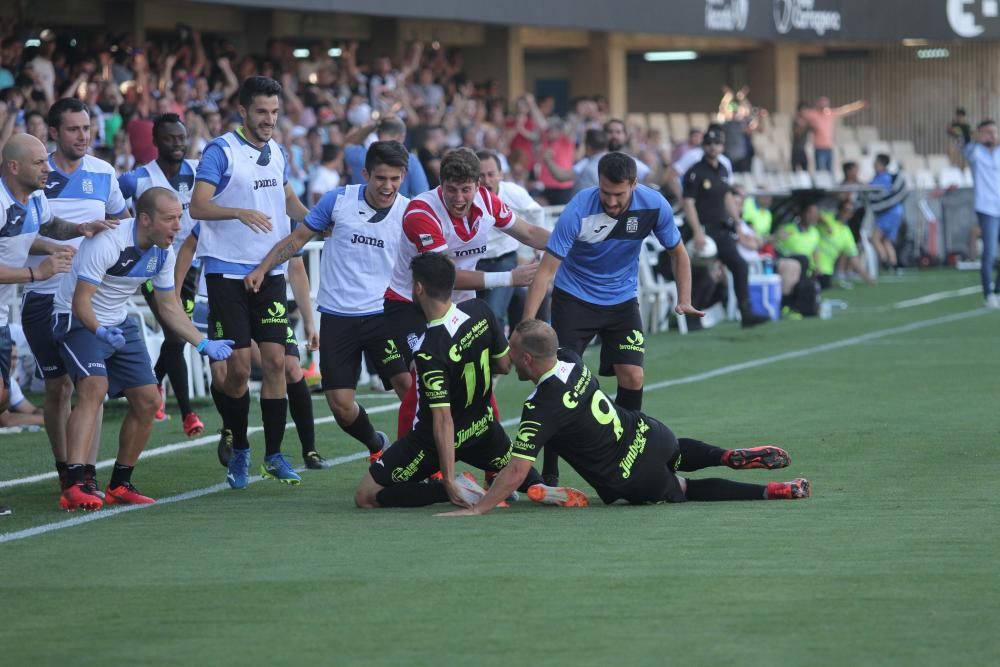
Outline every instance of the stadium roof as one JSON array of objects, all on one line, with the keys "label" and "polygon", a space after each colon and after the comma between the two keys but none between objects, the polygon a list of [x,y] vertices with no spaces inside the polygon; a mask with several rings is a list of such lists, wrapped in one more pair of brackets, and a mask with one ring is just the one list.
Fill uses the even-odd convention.
[{"label": "stadium roof", "polygon": [[314,11],[331,11],[391,17],[453,20],[506,25],[524,25],[680,35],[743,37],[768,40],[877,41],[919,38],[939,40],[1000,38],[1000,4],[995,0],[785,0],[376,0],[367,3],[345,0],[199,0],[205,2],[263,8]]}]

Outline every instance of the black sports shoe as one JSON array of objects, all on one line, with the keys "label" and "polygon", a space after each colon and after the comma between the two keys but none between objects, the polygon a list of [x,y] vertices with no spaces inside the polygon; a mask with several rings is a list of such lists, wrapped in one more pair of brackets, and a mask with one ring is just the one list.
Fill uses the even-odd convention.
[{"label": "black sports shoe", "polygon": [[83,490],[87,493],[98,497],[103,501],[105,498],[105,493],[101,490],[95,477],[87,477],[83,484]]},{"label": "black sports shoe", "polygon": [[8,506],[4,506],[0,505],[0,516],[8,516],[13,514],[13,509]]},{"label": "black sports shoe", "polygon": [[306,468],[315,470],[328,468],[329,464],[328,461],[315,450],[312,450],[307,452],[303,453],[303,458]]},{"label": "black sports shoe", "polygon": [[233,436],[231,430],[223,428],[219,430],[220,438],[217,447],[217,454],[220,464],[224,467],[228,468],[230,460],[233,454]]},{"label": "black sports shoe", "polygon": [[790,465],[790,458],[786,451],[774,446],[760,446],[758,447],[728,450],[723,456],[723,464],[734,469],[753,469],[757,468],[770,469],[783,468]]}]

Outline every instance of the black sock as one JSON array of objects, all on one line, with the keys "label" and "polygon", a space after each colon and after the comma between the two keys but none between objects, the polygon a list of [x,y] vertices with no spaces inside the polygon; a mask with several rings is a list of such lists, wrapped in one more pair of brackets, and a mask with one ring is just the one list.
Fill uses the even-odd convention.
[{"label": "black sock", "polygon": [[390,486],[383,489],[376,494],[376,500],[381,507],[420,507],[432,504],[448,502],[448,496],[443,484],[436,482],[425,483],[407,482]]},{"label": "black sock", "polygon": [[210,385],[210,392],[216,408],[222,420],[223,428],[228,430],[230,427],[227,422],[228,416],[228,405],[225,400],[225,394],[212,383]]},{"label": "black sock", "polygon": [[[183,418],[192,412],[190,401],[187,368],[183,356],[184,342],[164,341],[161,347],[159,358],[157,362],[158,368],[161,364],[169,380],[176,400]],[[157,374],[158,381],[162,381],[162,375]]]},{"label": "black sock", "polygon": [[82,484],[85,480],[85,466],[82,464],[69,464],[67,467],[67,481],[69,485]]},{"label": "black sock", "polygon": [[120,464],[116,459],[109,485],[113,489],[121,485],[130,483],[131,475],[134,469],[134,466],[128,466]]},{"label": "black sock", "polygon": [[266,456],[280,453],[282,442],[287,421],[288,402],[287,398],[267,399],[261,398],[260,402],[262,415],[262,422],[265,439],[265,450]]},{"label": "black sock", "polygon": [[517,489],[519,492],[526,493],[529,487],[538,484],[544,484],[542,476],[533,466],[529,471],[523,483]]},{"label": "black sock", "polygon": [[627,389],[619,386],[617,395],[615,399],[616,404],[623,408],[634,411],[640,411],[642,407],[643,388],[635,389]]},{"label": "black sock", "polygon": [[687,472],[694,471],[709,467],[722,466],[722,457],[726,450],[694,439],[686,438],[679,438],[678,442],[680,450],[679,463],[677,470]]},{"label": "black sock", "polygon": [[67,464],[62,461],[55,461],[55,468],[61,483],[64,485],[67,479]]},{"label": "black sock", "polygon": [[308,386],[304,377],[300,381],[287,384],[288,410],[296,426],[303,454],[315,449],[315,428],[312,401]]},{"label": "black sock", "polygon": [[547,448],[543,450],[543,464],[542,473],[543,483],[550,486],[558,486],[559,473],[558,456],[554,450]]},{"label": "black sock", "polygon": [[91,464],[85,464],[84,467],[85,475],[85,479],[96,479],[96,466]]},{"label": "black sock", "polygon": [[220,395],[224,404],[227,409],[228,417],[224,414],[223,421],[233,433],[233,449],[249,449],[249,443],[247,434],[249,417],[250,401],[249,391],[239,398],[233,398],[221,392]]},{"label": "black sock", "polygon": [[344,424],[337,418],[338,425],[349,435],[363,444],[373,453],[380,450],[381,444],[365,410],[359,403],[358,406],[358,414],[354,421],[350,424]]},{"label": "black sock", "polygon": [[689,501],[716,501],[739,500],[765,500],[766,485],[744,483],[720,478],[710,478],[708,479],[688,479],[686,496]]}]

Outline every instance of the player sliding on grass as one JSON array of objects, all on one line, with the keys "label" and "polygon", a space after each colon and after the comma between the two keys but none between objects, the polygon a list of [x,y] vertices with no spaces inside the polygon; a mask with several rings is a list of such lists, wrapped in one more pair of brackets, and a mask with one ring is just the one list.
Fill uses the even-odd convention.
[{"label": "player sliding on grass", "polygon": [[[510,439],[495,418],[492,406],[492,372],[506,374],[510,368],[507,342],[494,314],[483,300],[471,299],[456,305],[451,301],[456,275],[455,264],[441,253],[428,253],[415,256],[411,261],[413,285],[412,297],[427,319],[427,330],[419,337],[414,348],[418,409],[412,430],[384,451],[381,458],[373,462],[356,491],[355,502],[361,508],[391,507],[413,507],[450,501],[461,507],[468,507],[486,493],[467,473],[455,479],[454,467],[456,459],[486,471],[500,471],[511,459]],[[524,488],[542,479],[530,466],[519,475]],[[440,482],[418,483],[439,470],[444,477]]]},{"label": "player sliding on grass", "polygon": [[[149,504],[156,501],[139,493],[131,483],[131,473],[150,436],[154,414],[161,403],[150,359],[135,321],[127,317],[128,300],[145,281],[152,280],[162,324],[214,360],[225,359],[232,353],[232,340],[210,341],[202,336],[187,317],[175,293],[173,272],[175,260],[172,242],[181,229],[182,205],[175,193],[164,187],[151,187],[136,202],[137,217],[99,235],[85,240],[76,256],[72,271],[64,276],[54,299],[54,335],[79,397],[67,423],[68,483],[59,503],[65,510],[97,510],[104,504]],[[121,428],[118,453],[105,501],[84,489],[85,458],[96,429],[105,395],[127,397],[129,409]]]},{"label": "player sliding on grass", "polygon": [[[534,319],[520,322],[510,340],[510,354],[520,379],[533,381],[537,386],[525,401],[510,464],[501,471],[487,494],[473,506],[447,515],[470,515],[487,513],[523,482],[542,447],[547,445],[563,458],[594,488],[605,504],[621,500],[634,504],[693,501],[791,499],[809,497],[809,482],[803,478],[785,483],[749,484],[723,479],[685,479],[675,471],[692,471],[719,465],[737,469],[786,467],[791,462],[785,450],[771,446],[726,450],[690,438],[677,439],[667,426],[641,412],[628,410],[613,403],[601,390],[596,378],[573,351],[558,348],[556,333],[548,324]],[[587,506],[587,496],[575,489],[537,485],[528,488],[529,497],[537,502],[567,506]]]}]

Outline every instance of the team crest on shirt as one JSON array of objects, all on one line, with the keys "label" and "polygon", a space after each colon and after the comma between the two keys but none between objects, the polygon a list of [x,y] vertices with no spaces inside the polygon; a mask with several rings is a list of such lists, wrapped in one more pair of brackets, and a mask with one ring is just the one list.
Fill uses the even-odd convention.
[{"label": "team crest on shirt", "polygon": [[146,265],[145,270],[147,274],[154,273],[157,268],[157,256],[154,254],[149,260]]},{"label": "team crest on shirt", "polygon": [[189,187],[187,183],[185,182],[181,182],[178,187],[178,192],[183,195],[186,195],[189,191]]},{"label": "team crest on shirt", "polygon": [[88,194],[94,194],[94,185],[92,180],[88,178],[82,179],[81,188],[83,193]]},{"label": "team crest on shirt", "polygon": [[626,233],[637,233],[639,226],[638,217],[634,216],[630,216],[626,222]]}]

